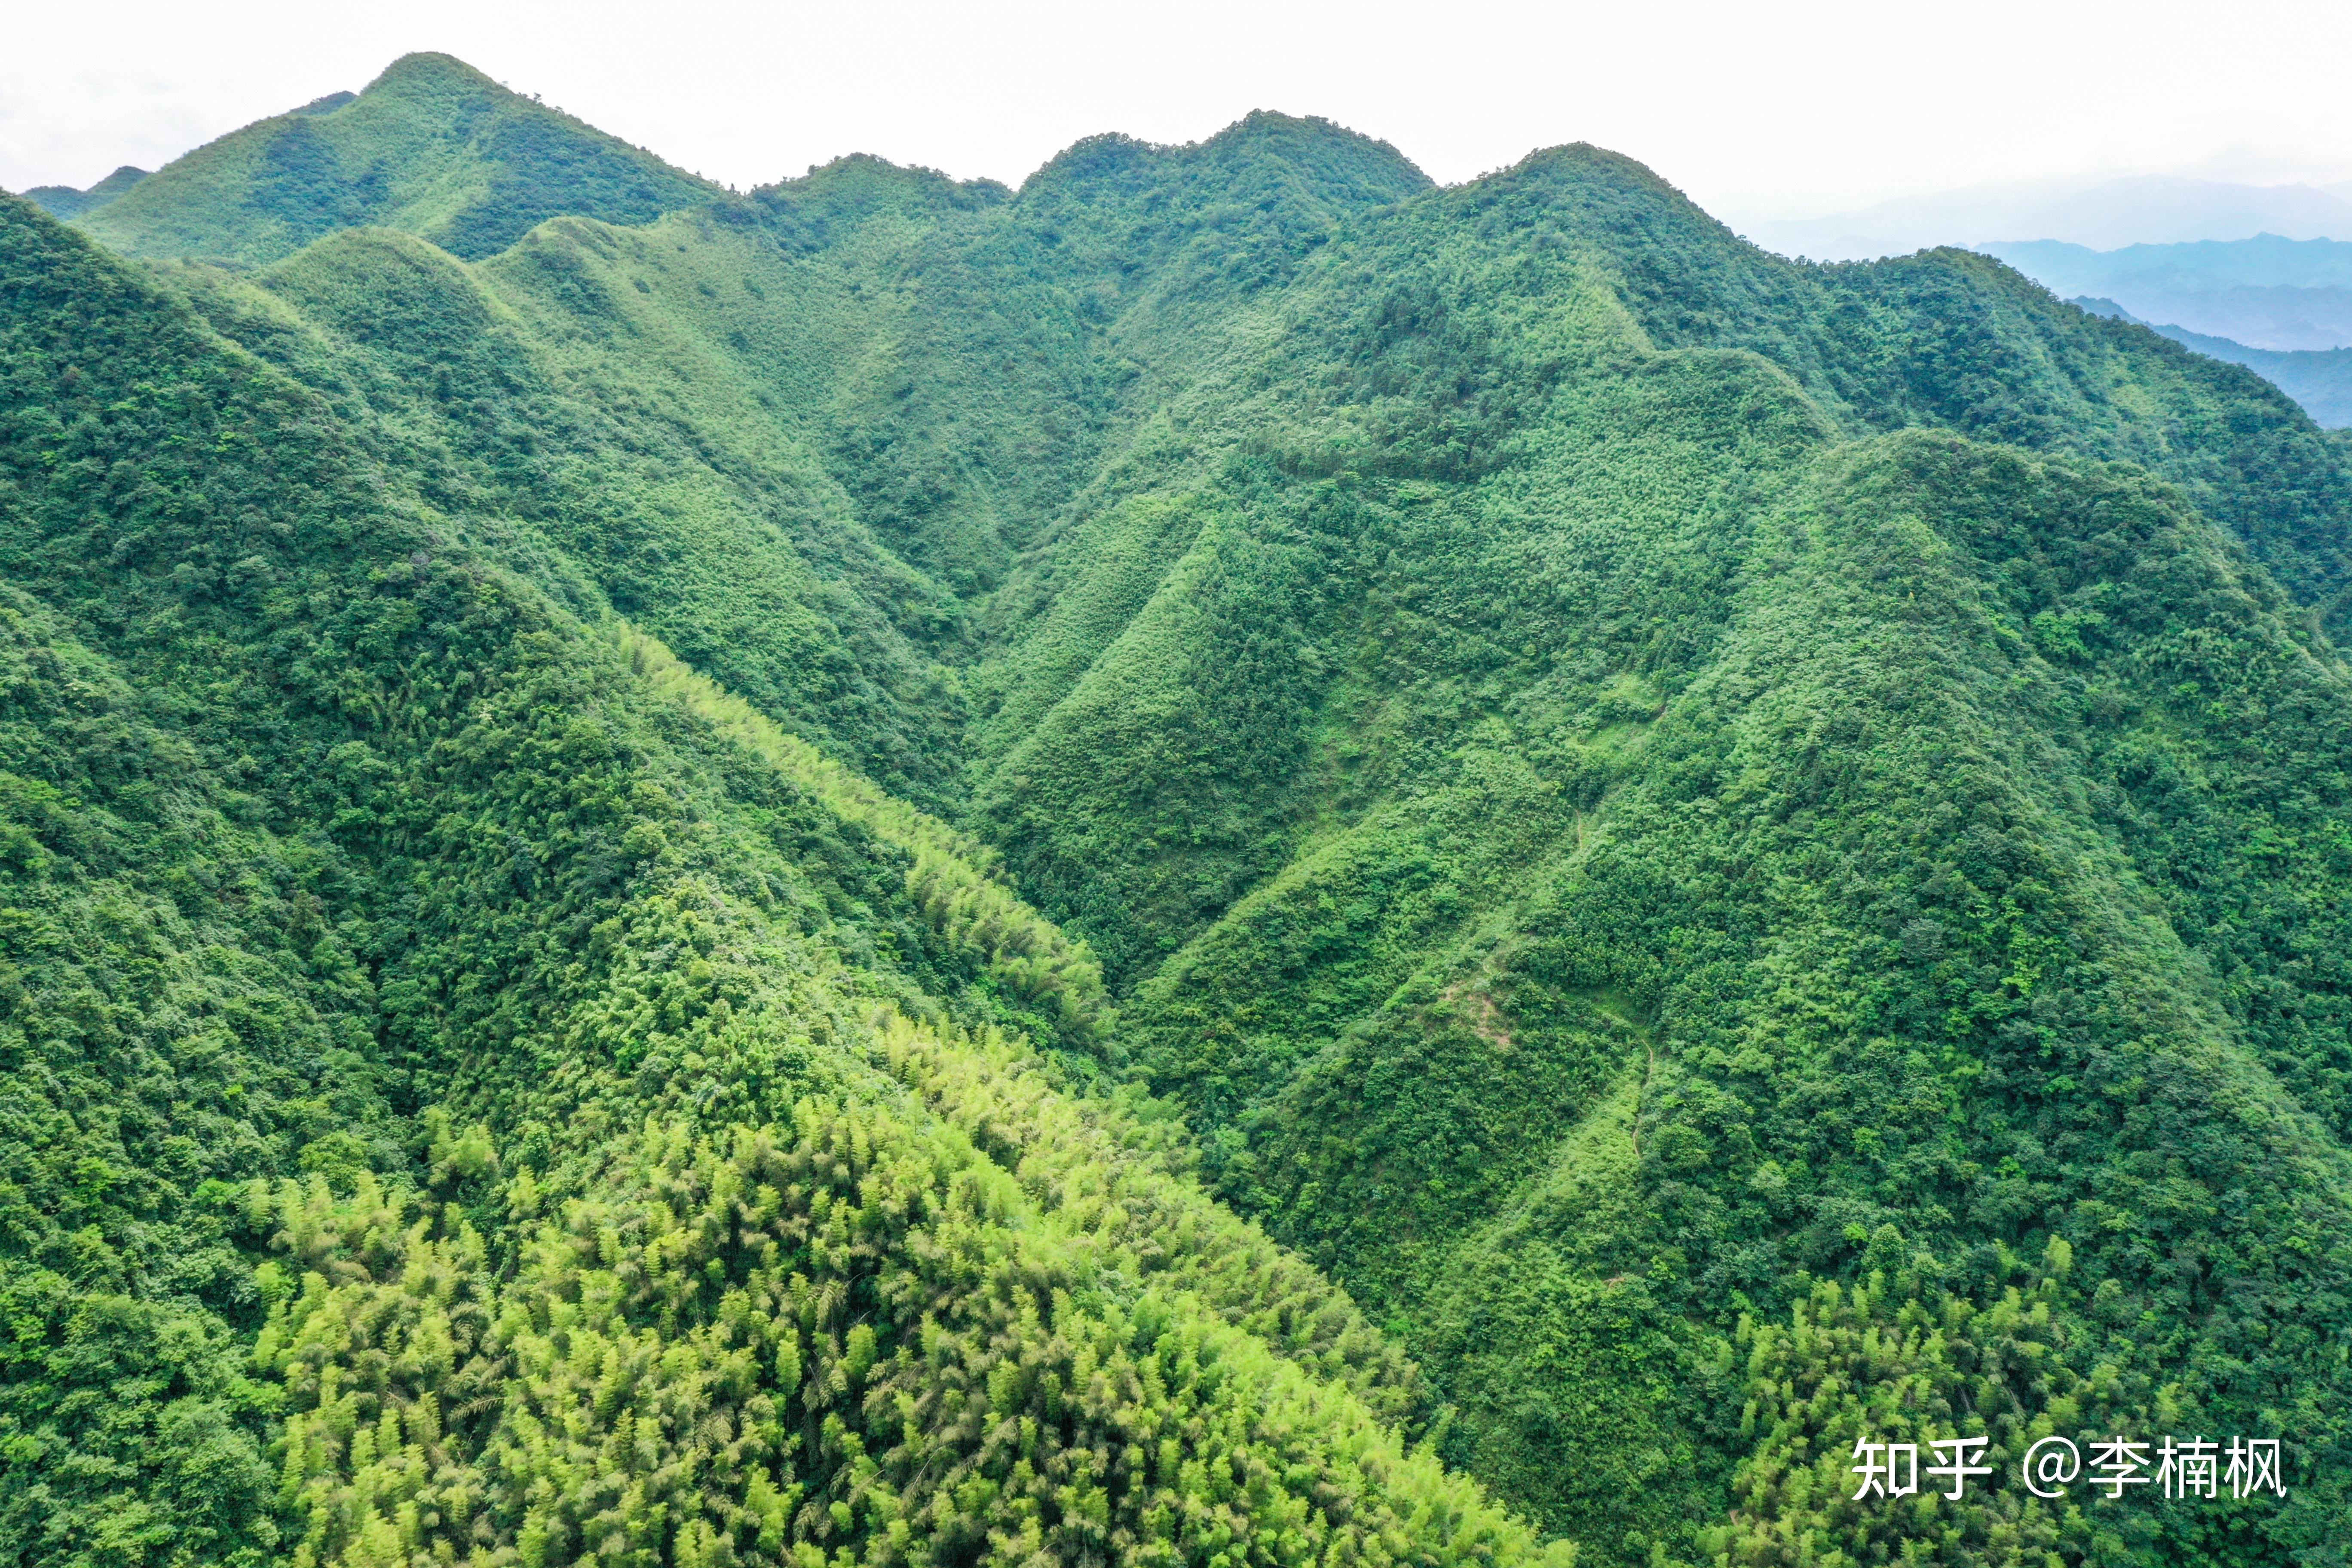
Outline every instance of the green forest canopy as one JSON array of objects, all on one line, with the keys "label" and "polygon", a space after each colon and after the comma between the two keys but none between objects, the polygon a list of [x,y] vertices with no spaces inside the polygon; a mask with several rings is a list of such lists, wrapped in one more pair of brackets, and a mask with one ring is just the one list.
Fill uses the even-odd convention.
[{"label": "green forest canopy", "polygon": [[[2352,447],[2251,374],[2063,303],[1983,256],[1811,267],[1747,247],[1638,164],[1580,146],[1440,190],[1391,149],[1322,121],[1259,113],[1192,147],[1091,138],[1012,190],[855,157],[742,197],[719,193],[436,56],[409,57],[359,96],[224,138],[87,213],[86,239],[21,202],[0,207],[0,792],[6,799],[0,1540],[17,1563],[2340,1563],[2352,1478],[2350,690],[2338,645],[2352,601]],[[2042,1500],[2015,1482],[2024,1446],[2052,1433],[2279,1437],[2285,1497]],[[1982,1435],[2000,1484],[1895,1509],[1849,1500],[1854,1441]]]}]

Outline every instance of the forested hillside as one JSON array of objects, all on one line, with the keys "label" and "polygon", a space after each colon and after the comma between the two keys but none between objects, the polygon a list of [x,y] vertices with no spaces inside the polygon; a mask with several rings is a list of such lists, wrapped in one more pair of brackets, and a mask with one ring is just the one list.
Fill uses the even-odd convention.
[{"label": "forested hillside", "polygon": [[2141,323],[2162,336],[2204,356],[2246,366],[2293,396],[2324,429],[2352,428],[2352,349],[2273,351],[2248,347],[2237,342],[2190,331],[2174,324],[2145,322],[2108,298],[2083,297],[2072,301],[2091,313]]},{"label": "forested hillside", "polygon": [[6,1497],[0,1529],[20,1562],[514,1561],[893,1562],[997,1542],[1013,1554],[1118,1552],[1517,1562],[1532,1537],[1395,1434],[1423,1403],[1412,1374],[1339,1294],[1202,1194],[1162,1135],[1035,1052],[1093,1053],[1105,1011],[1095,967],[1003,888],[980,848],[825,762],[616,620],[585,623],[482,549],[396,473],[366,459],[331,408],[21,203],[0,213],[5,317],[8,872]]},{"label": "forested hillside", "polygon": [[109,198],[87,205],[87,227],[128,254],[257,262],[281,258],[324,234],[372,223],[421,234],[453,254],[471,258],[497,253],[544,218],[569,213],[635,223],[706,198],[714,187],[538,102],[514,94],[446,55],[405,56],[362,93],[338,92],[224,137],[117,192],[93,187]]},{"label": "forested hillside", "polygon": [[147,172],[126,164],[85,190],[63,185],[36,187],[24,193],[26,198],[60,219],[71,219],[115,198],[145,177]]},{"label": "forested hillside", "polygon": [[[2352,446],[2247,371],[2068,305],[1981,255],[1813,267],[1748,247],[1638,164],[1581,146],[1440,190],[1392,149],[1322,121],[1261,113],[1187,148],[1092,138],[1011,190],[855,157],[749,195],[530,174],[494,133],[419,142],[414,95],[479,79],[416,56],[308,122],[341,140],[299,216],[265,197],[257,127],[188,156],[88,215],[89,240],[17,202],[0,211],[0,572],[9,598],[6,1351],[0,1538],[21,1563],[1376,1563],[2330,1564],[2352,1512]],[[2041,1436],[2280,1438],[2285,1495],[2040,1499],[2017,1467]],[[1960,1500],[1853,1501],[1855,1441],[1981,1435],[1995,1477]],[[509,94],[488,123],[570,125]]]}]

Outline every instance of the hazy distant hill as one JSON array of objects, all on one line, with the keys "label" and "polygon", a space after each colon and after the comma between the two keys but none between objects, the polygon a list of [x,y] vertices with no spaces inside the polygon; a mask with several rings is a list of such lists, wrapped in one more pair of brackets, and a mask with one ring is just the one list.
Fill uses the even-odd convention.
[{"label": "hazy distant hill", "polygon": [[2046,181],[1982,186],[1894,200],[1858,210],[1813,219],[1758,221],[1738,226],[1750,239],[1783,254],[1839,260],[1898,255],[1937,245],[1978,246],[1986,242],[2054,239],[2104,250],[2137,244],[2242,239],[2259,234],[2352,240],[2352,186],[2262,186],[2151,175],[2095,182]]},{"label": "hazy distant hill", "polygon": [[332,94],[292,112],[256,123],[188,153],[81,218],[91,232],[117,250],[141,256],[189,256],[251,263],[272,260],[334,230],[365,225],[404,229],[463,258],[495,254],[547,216],[570,214],[632,225],[711,197],[717,188],[568,116],[507,89],[446,55],[414,54],[398,60],[360,95]]},{"label": "hazy distant hill", "polygon": [[2141,321],[2175,322],[2188,329],[2270,352],[2327,350],[2352,344],[2352,243],[2327,239],[2289,240],[2275,234],[2240,240],[2132,246],[2104,252],[2058,241],[1995,242],[1979,246],[2062,295],[2114,299]]},{"label": "hazy distant hill", "polygon": [[148,176],[148,172],[125,164],[86,190],[60,185],[36,187],[22,194],[28,199],[60,219],[70,219],[109,203]]}]

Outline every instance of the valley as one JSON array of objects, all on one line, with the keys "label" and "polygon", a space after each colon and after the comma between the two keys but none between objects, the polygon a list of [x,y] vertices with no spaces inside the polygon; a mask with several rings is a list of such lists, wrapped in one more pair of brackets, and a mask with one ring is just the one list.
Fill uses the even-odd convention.
[{"label": "valley", "polygon": [[[1,1540],[20,1563],[1071,1564],[2324,1564],[2352,1507],[2352,446],[2268,382],[1958,249],[1870,263],[1802,264],[1749,247],[1636,162],[1580,143],[1441,188],[1394,148],[1327,121],[1259,111],[1198,144],[1091,137],[1012,188],[858,157],[732,194],[435,56],[408,56],[359,94],[247,128],[66,217],[0,196],[0,786],[5,803]],[[2284,1496],[2055,1501],[2017,1482],[2026,1447],[2057,1431],[2279,1438]],[[1981,1436],[2001,1484],[1882,1508],[1852,1498],[1854,1443]]]}]

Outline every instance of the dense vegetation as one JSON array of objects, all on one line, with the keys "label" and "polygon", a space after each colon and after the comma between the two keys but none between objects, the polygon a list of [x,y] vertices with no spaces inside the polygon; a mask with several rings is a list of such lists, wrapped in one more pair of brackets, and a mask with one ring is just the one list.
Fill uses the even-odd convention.
[{"label": "dense vegetation", "polygon": [[[1014,1140],[989,1132],[1007,1072],[1044,1082],[1055,1069],[987,1042],[1008,1026],[1050,1049],[1085,1049],[1101,1026],[1100,984],[1088,959],[1011,897],[965,841],[825,762],[632,632],[588,626],[467,543],[397,479],[359,458],[327,407],[19,205],[5,213],[10,721],[7,1541],[26,1562],[386,1561],[387,1539],[534,1561],[585,1544],[739,1560],[927,1554],[947,1541],[1098,1541],[1093,1527],[1202,1562],[1238,1541],[1250,1557],[1502,1562],[1528,1552],[1530,1536],[1380,1424],[1413,1416],[1411,1373],[1330,1289],[1213,1207],[1142,1131],[1067,1129],[1027,1102]],[[578,1321],[579,1268],[544,1251],[563,1235],[668,1234],[711,1205],[742,1224],[709,1256],[643,1254],[612,1317]],[[986,1400],[931,1399],[930,1447],[894,1447],[898,1394],[922,1384],[923,1357],[956,1359]],[[557,1384],[499,1405],[510,1370],[549,1354],[593,1373],[555,1447],[541,1435]],[[562,1521],[534,1510],[545,1480],[605,1445],[630,1477],[611,1506],[572,1491]],[[642,1407],[595,1390],[651,1334]],[[749,1360],[738,1318],[753,1298],[766,1325]],[[945,1492],[929,1455],[963,1454]],[[441,1471],[475,1464],[511,1492]],[[1156,1223],[1130,1239],[1118,1203]],[[681,1210],[679,1172],[709,1178]],[[910,1548],[904,1515],[936,1520]]]},{"label": "dense vegetation", "polygon": [[109,202],[144,178],[148,172],[125,164],[87,189],[58,185],[36,187],[24,193],[26,198],[60,219],[71,219]]},{"label": "dense vegetation", "polygon": [[[2352,428],[2352,347],[2295,350],[2267,350],[2187,330],[2173,324],[2142,322],[2162,336],[2206,357],[2246,366],[2287,393],[2325,429]],[[2139,321],[2113,300],[2084,296],[2072,301],[2091,313],[2120,320]]]},{"label": "dense vegetation", "polygon": [[[7,1071],[1,1538],[20,1562],[1259,1563],[2213,1564],[2341,1563],[2352,1498],[2352,448],[2263,382],[1959,252],[1819,268],[1747,248],[1637,164],[1578,146],[1443,191],[1382,143],[1270,113],[1184,149],[1096,137],[1010,190],[853,157],[765,191],[602,205],[477,142],[422,143],[404,105],[446,89],[535,126],[553,119],[425,56],[307,120],[478,205],[398,203],[337,162],[294,222],[235,137],[140,184],[142,264],[122,263],[18,203],[0,215],[0,576],[6,577]],[[2054,1432],[2280,1437],[2285,1498],[2042,1501],[2015,1481],[2024,1445]],[[1854,1442],[1980,1435],[2001,1478],[1956,1504],[1850,1501]]]},{"label": "dense vegetation", "polygon": [[274,260],[324,235],[356,225],[375,224],[423,235],[451,253],[471,258],[495,254],[546,217],[572,213],[631,224],[707,199],[715,188],[564,114],[512,93],[446,55],[411,55],[396,62],[362,94],[338,93],[234,132],[85,208],[86,226],[113,247],[133,255],[191,256],[245,262]]}]

